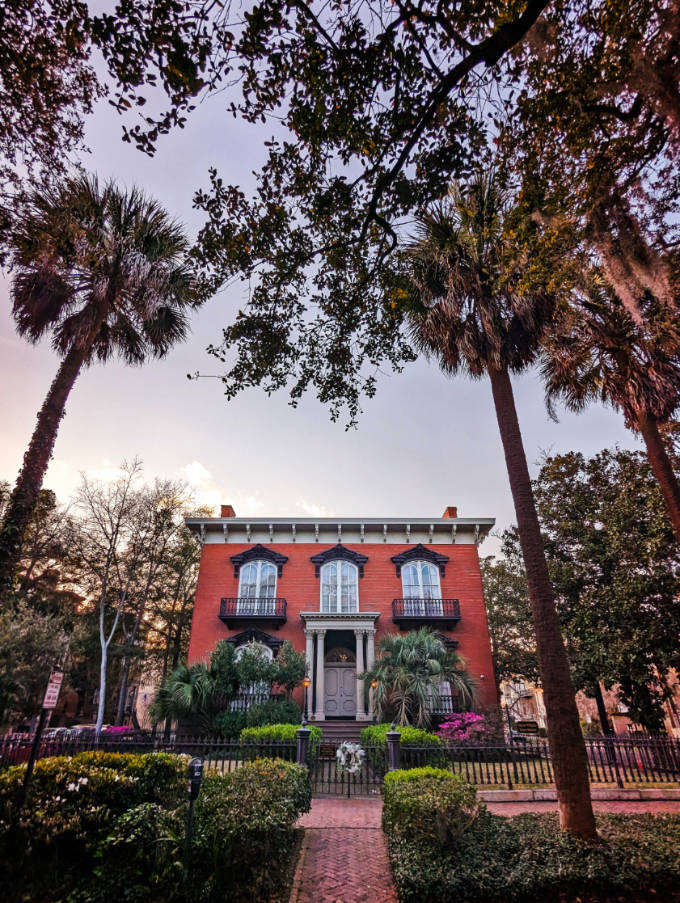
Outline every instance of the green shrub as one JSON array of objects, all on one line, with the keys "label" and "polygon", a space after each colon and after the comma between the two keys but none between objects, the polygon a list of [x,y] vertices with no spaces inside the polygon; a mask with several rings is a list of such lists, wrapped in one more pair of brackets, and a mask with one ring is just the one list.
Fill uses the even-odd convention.
[{"label": "green shrub", "polygon": [[454,843],[442,847],[439,843],[408,836],[407,832],[386,826],[388,846],[393,875],[401,903],[448,903],[452,900],[464,900],[469,903],[549,903],[582,899],[592,903],[624,899],[629,903],[646,903],[651,899],[670,899],[662,894],[680,885],[680,816],[602,815],[596,819],[603,844],[590,846],[561,830],[555,814],[528,814],[509,819],[481,811],[474,823]]},{"label": "green shrub", "polygon": [[[428,765],[438,767],[444,766],[448,763],[444,743],[438,735],[406,725],[394,728],[400,733],[401,762],[402,768],[418,767]],[[382,769],[385,765],[387,744],[386,735],[391,729],[390,724],[376,724],[361,730],[361,745],[366,748],[368,758],[374,768]]]},{"label": "green shrub", "polygon": [[291,699],[271,699],[265,702],[254,705],[246,712],[247,726],[259,726],[273,724],[293,724],[299,727],[302,720],[302,712],[298,705]]},{"label": "green shrub", "polygon": [[237,741],[241,732],[247,725],[247,712],[236,712],[224,711],[215,717],[213,724],[214,730],[218,735],[226,740],[233,741]]},{"label": "green shrub", "polygon": [[195,832],[192,847],[192,877],[194,885],[203,888],[202,899],[213,901],[249,901],[265,899],[280,886],[281,877],[294,842],[294,825],[298,817],[311,807],[311,787],[307,768],[275,759],[256,759],[224,777],[206,776],[196,806]]},{"label": "green shrub", "polygon": [[[246,728],[241,732],[240,740],[243,745],[243,758],[253,758],[257,756],[266,756],[270,754],[274,757],[281,756],[281,754],[294,756],[293,748],[277,751],[275,747],[268,749],[268,744],[297,744],[296,733],[300,726],[295,724],[271,724],[257,727]],[[314,756],[322,736],[322,731],[317,725],[307,725],[310,731],[309,746],[309,753],[310,757]],[[247,745],[253,745],[250,750]]]},{"label": "green shrub", "polygon": [[416,769],[395,771],[386,775],[383,790],[383,826],[385,831],[395,835],[404,834],[413,839],[434,840],[443,846],[456,840],[471,826],[479,814],[480,806],[476,798],[476,789],[461,777],[443,769],[425,767]]},{"label": "green shrub", "polygon": [[77,754],[72,761],[77,764],[94,765],[112,768],[135,779],[137,783],[137,795],[140,802],[153,802],[174,807],[184,800],[186,793],[186,785],[188,757],[161,752],[155,753],[134,754],[93,751]]},{"label": "green shrub", "polygon": [[91,876],[81,874],[82,883],[69,894],[68,903],[110,903],[111,899],[122,898],[128,903],[146,903],[150,901],[180,901],[186,817],[183,808],[171,812],[154,803],[142,803],[119,816],[112,825],[110,831],[100,844],[94,858],[95,863]]}]

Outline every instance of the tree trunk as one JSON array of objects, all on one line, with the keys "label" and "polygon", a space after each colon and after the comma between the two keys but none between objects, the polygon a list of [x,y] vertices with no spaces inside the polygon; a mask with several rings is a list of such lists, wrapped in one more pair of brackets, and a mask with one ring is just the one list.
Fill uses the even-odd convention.
[{"label": "tree trunk", "polygon": [[129,654],[125,654],[121,671],[121,677],[115,721],[116,726],[122,725],[125,713],[125,705],[127,694],[130,663],[130,658]]},{"label": "tree trunk", "polygon": [[99,692],[99,697],[98,708],[95,732],[98,739],[101,733],[104,719],[107,671],[108,646],[105,642],[101,642],[101,649],[100,673]]},{"label": "tree trunk", "polygon": [[518,525],[518,531],[525,565],[536,638],[537,654],[546,710],[548,733],[557,793],[561,827],[588,841],[598,840],[590,794],[587,758],[566,651],[561,632],[546,562],[544,548],[510,380],[507,370],[489,368],[494,402]]},{"label": "tree trunk", "polygon": [[653,473],[657,480],[667,508],[670,521],[677,540],[680,542],[680,487],[658,427],[658,421],[653,416],[642,413],[638,416],[637,426],[645,442],[648,457]]},{"label": "tree trunk", "polygon": [[594,694],[597,706],[601,729],[604,735],[609,735],[613,733],[606,710],[600,682],[596,682],[594,689]]},{"label": "tree trunk", "polygon": [[24,458],[24,462],[11,497],[0,533],[0,601],[13,586],[15,573],[20,559],[22,543],[33,514],[37,500],[53,450],[59,426],[68,397],[87,355],[89,349],[74,348],[64,358],[39,413],[36,426]]}]

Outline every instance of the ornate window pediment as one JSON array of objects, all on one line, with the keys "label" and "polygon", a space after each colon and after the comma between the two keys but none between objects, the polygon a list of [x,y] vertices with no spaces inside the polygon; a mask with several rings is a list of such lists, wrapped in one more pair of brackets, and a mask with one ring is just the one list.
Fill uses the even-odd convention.
[{"label": "ornate window pediment", "polygon": [[238,648],[246,645],[250,643],[260,644],[270,649],[274,657],[277,655],[284,641],[275,637],[257,628],[250,628],[239,633],[227,638],[226,641],[234,645]]},{"label": "ornate window pediment", "polygon": [[238,577],[242,566],[252,561],[258,560],[262,560],[270,562],[276,566],[277,570],[278,576],[282,576],[283,565],[288,561],[288,557],[280,553],[259,544],[230,557],[230,559],[234,566],[234,576]]},{"label": "ornate window pediment", "polygon": [[357,567],[359,573],[359,577],[363,577],[363,569],[368,557],[338,544],[335,546],[309,558],[315,566],[315,576],[319,578],[321,566],[328,562],[340,560],[349,562],[353,564]]},{"label": "ornate window pediment", "polygon": [[412,561],[419,560],[425,561],[434,564],[438,567],[441,577],[445,577],[445,567],[449,557],[426,547],[421,544],[418,544],[403,552],[391,557],[391,561],[395,564],[397,577],[401,577],[401,572],[402,566]]}]

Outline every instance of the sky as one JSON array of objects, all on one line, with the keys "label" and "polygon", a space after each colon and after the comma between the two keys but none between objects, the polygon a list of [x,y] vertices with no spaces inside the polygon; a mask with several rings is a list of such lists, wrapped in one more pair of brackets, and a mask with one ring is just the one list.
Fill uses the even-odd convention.
[{"label": "sky", "polygon": [[[380,374],[376,398],[366,401],[358,429],[346,431],[342,422],[331,423],[327,411],[310,395],[294,410],[284,392],[270,397],[253,388],[227,403],[219,379],[188,380],[186,373],[220,374],[220,363],[205,352],[207,344],[219,342],[222,330],[245,300],[245,288],[236,284],[213,298],[193,317],[191,338],[163,359],[135,369],[114,361],[82,371],[68,402],[45,483],[66,503],[84,471],[91,478],[112,479],[123,460],[141,457],[147,478],[183,477],[191,486],[200,505],[233,504],[238,516],[440,517],[447,505],[456,505],[460,517],[496,517],[498,530],[514,523],[514,512],[488,382],[445,378],[435,365],[420,360],[400,374]],[[192,239],[201,225],[201,214],[191,208],[195,189],[208,186],[208,168],[215,164],[225,179],[248,190],[253,184],[252,171],[264,157],[263,141],[270,130],[240,123],[224,112],[225,98],[217,96],[202,104],[190,117],[187,127],[161,139],[155,157],[149,158],[121,140],[121,121],[106,103],[100,104],[86,126],[90,154],[82,158],[87,169],[126,185],[140,185],[186,225]],[[16,335],[10,311],[9,290],[11,274],[0,274],[0,410],[4,427],[0,450],[0,478],[14,482],[40,406],[60,363],[46,340],[34,347]],[[514,379],[518,412],[531,472],[535,474],[542,454],[578,450],[588,455],[616,444],[634,449],[640,446],[616,412],[594,405],[578,417],[564,412],[556,424],[546,414],[541,383],[536,372]],[[490,538],[481,551],[491,553],[499,546]]]}]

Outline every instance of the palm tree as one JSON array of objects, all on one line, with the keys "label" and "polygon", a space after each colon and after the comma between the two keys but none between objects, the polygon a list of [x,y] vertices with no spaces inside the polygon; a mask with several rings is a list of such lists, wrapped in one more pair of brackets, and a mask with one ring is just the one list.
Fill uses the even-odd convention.
[{"label": "palm tree", "polygon": [[597,838],[589,787],[587,758],[576,706],[570,670],[556,610],[509,373],[523,371],[536,360],[541,339],[553,315],[558,291],[541,256],[545,253],[548,265],[556,259],[556,245],[538,242],[538,225],[521,216],[493,172],[477,174],[467,186],[453,185],[448,199],[419,221],[417,240],[407,249],[406,261],[409,273],[410,319],[414,341],[427,354],[435,357],[446,374],[466,372],[475,379],[487,374],[490,382],[513,497],[535,628],[539,667],[542,680],[561,825],[575,835],[591,840]]},{"label": "palm tree", "polygon": [[169,729],[169,722],[178,720],[191,719],[197,722],[204,733],[212,732],[215,715],[224,708],[221,697],[216,694],[215,675],[209,665],[199,662],[190,666],[182,663],[168,675],[159,688],[152,704],[150,711],[155,723],[165,720]]},{"label": "palm tree", "polygon": [[667,423],[680,405],[680,368],[677,352],[680,342],[675,323],[664,323],[663,311],[650,294],[639,302],[644,321],[656,325],[641,329],[607,286],[595,273],[590,273],[585,290],[570,304],[561,305],[554,326],[544,343],[547,354],[542,367],[550,411],[555,399],[560,399],[573,411],[581,411],[590,401],[598,399],[621,410],[627,426],[642,436],[652,470],[659,484],[676,538],[680,541],[680,486],[659,429],[659,424]]},{"label": "palm tree", "polygon": [[19,333],[33,343],[50,333],[53,347],[63,360],[43,404],[0,530],[0,598],[11,588],[22,544],[52,452],[67,399],[82,368],[98,360],[104,362],[117,354],[128,364],[142,364],[150,357],[161,357],[188,333],[187,311],[201,302],[201,291],[187,259],[188,243],[182,228],[154,201],[137,189],[120,190],[111,181],[101,188],[95,176],[78,175],[32,196],[18,218],[10,243],[11,263],[14,274],[11,290],[14,317]]},{"label": "palm tree", "polygon": [[454,652],[447,650],[441,639],[427,627],[403,635],[387,634],[378,645],[379,655],[374,665],[362,678],[369,684],[374,684],[373,695],[374,706],[382,718],[389,712],[400,725],[409,724],[424,728],[429,727],[432,707],[440,701],[440,683],[448,681],[453,696],[457,697],[461,708],[468,710],[475,699],[475,687],[471,677],[465,670],[462,658]]}]

